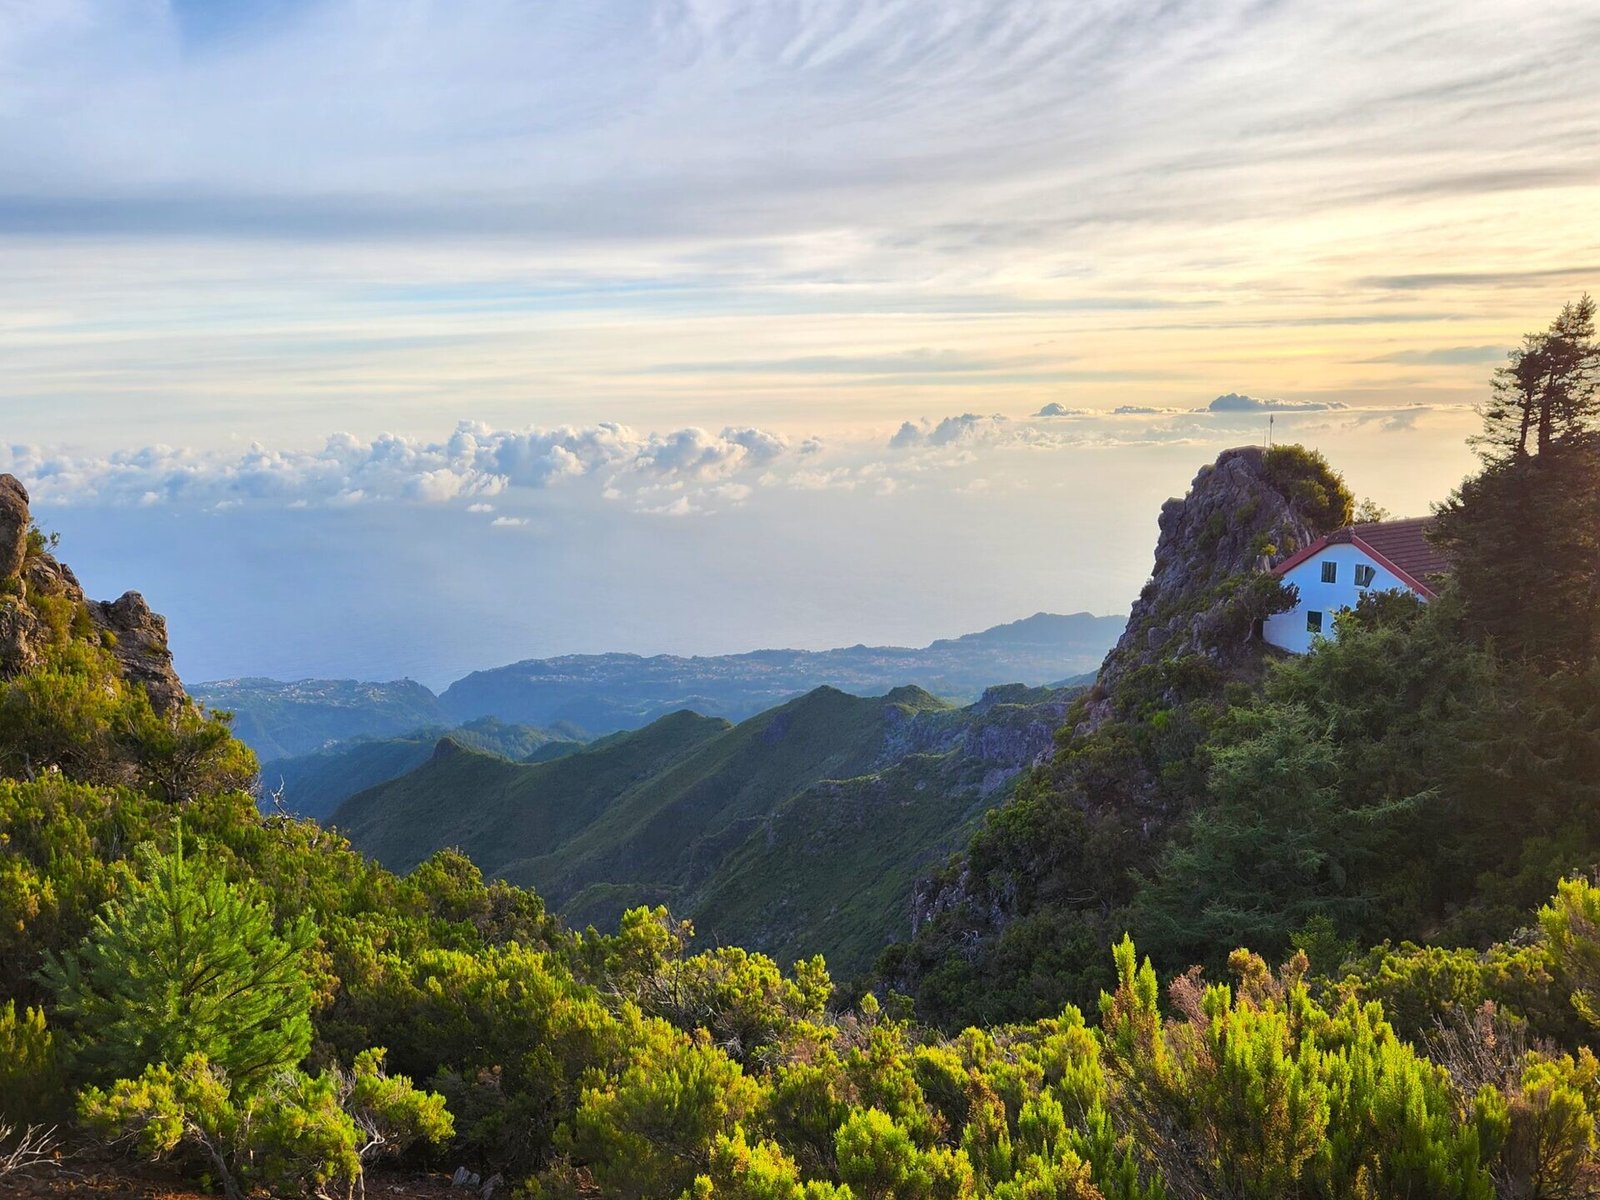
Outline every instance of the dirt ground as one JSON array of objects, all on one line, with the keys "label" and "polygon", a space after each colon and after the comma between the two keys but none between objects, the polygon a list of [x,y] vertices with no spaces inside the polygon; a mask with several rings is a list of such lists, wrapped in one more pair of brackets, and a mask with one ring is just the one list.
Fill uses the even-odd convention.
[{"label": "dirt ground", "polygon": [[[171,1168],[126,1161],[66,1156],[58,1163],[43,1165],[0,1179],[0,1197],[4,1200],[59,1200],[82,1197],[88,1200],[215,1200],[216,1193],[206,1194]],[[371,1200],[433,1200],[452,1195],[458,1200],[477,1197],[476,1190],[452,1189],[448,1175],[426,1175],[394,1173],[379,1169],[367,1173],[366,1195]]]}]

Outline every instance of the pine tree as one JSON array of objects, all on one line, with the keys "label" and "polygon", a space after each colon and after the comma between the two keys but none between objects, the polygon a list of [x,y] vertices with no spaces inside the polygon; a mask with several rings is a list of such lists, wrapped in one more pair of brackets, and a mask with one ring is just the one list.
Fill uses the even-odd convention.
[{"label": "pine tree", "polygon": [[1473,439],[1486,463],[1484,472],[1465,481],[1436,511],[1438,518],[1430,535],[1451,560],[1469,624],[1513,653],[1545,664],[1566,665],[1586,663],[1600,647],[1600,343],[1596,337],[1596,303],[1588,294],[1565,306],[1546,332],[1531,334],[1494,378],[1492,399],[1484,408],[1485,432]]},{"label": "pine tree", "polygon": [[1522,346],[1510,354],[1508,364],[1497,371],[1492,382],[1492,397],[1484,409],[1485,431],[1473,441],[1490,464],[1514,461],[1547,451],[1556,444],[1594,431],[1600,423],[1600,344],[1595,337],[1596,302],[1587,294],[1565,306],[1546,332],[1525,335]]},{"label": "pine tree", "polygon": [[309,1050],[311,985],[306,959],[315,934],[304,917],[275,933],[272,912],[255,887],[228,883],[214,864],[184,856],[180,831],[177,847],[167,856],[144,850],[140,872],[124,894],[107,905],[78,949],[48,963],[43,978],[56,992],[60,1015],[74,1026],[77,1063],[88,1074],[105,1079],[134,1078],[149,1064],[178,1064],[197,1052],[224,1070],[232,1083],[242,1087],[301,1060]]}]

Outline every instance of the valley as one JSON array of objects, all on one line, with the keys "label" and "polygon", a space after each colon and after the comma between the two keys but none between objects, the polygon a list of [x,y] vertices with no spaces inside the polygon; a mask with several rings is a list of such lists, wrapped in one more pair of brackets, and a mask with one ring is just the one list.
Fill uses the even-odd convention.
[{"label": "valley", "polygon": [[824,687],[738,724],[683,711],[545,763],[516,763],[444,737],[425,764],[347,800],[330,819],[356,846],[394,870],[406,871],[445,845],[461,848],[491,877],[537,889],[572,925],[610,927],[628,907],[666,904],[712,941],[746,945],[784,960],[819,951],[841,973],[862,972],[885,946],[909,932],[909,899],[915,878],[960,846],[982,812],[1004,799],[1018,774],[1045,757],[1076,690],[1014,686],[991,689],[975,704],[960,708],[915,687],[900,687],[879,698],[862,698]]}]

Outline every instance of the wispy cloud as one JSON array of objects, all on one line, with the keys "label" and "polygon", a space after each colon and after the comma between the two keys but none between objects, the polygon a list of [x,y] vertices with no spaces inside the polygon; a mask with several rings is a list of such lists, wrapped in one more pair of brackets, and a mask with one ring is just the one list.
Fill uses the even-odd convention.
[{"label": "wispy cloud", "polygon": [[1373,363],[1390,363],[1412,365],[1473,365],[1500,362],[1507,357],[1508,347],[1493,345],[1472,346],[1456,346],[1398,351],[1364,360]]},{"label": "wispy cloud", "polygon": [[608,0],[569,6],[322,0],[247,6],[112,0],[0,8],[0,157],[28,167],[0,180],[0,324],[7,336],[9,434],[41,441],[55,415],[124,435],[159,408],[167,441],[333,421],[371,433],[376,411],[415,431],[440,413],[579,424],[598,411],[636,423],[707,424],[703,411],[661,415],[691,396],[721,416],[773,427],[772,412],[845,411],[832,389],[852,388],[864,420],[879,419],[938,386],[956,408],[1171,404],[1170,392],[1247,376],[1259,395],[1303,390],[1302,363],[1333,390],[1411,324],[1429,346],[1489,342],[1600,275],[1599,166],[1585,81],[1600,73],[1600,17],[1590,3],[1175,0],[1154,11],[1127,0],[729,2],[725,0]]},{"label": "wispy cloud", "polygon": [[1483,288],[1510,289],[1548,281],[1568,281],[1579,286],[1600,276],[1600,263],[1578,266],[1563,266],[1537,270],[1499,269],[1492,271],[1444,271],[1409,274],[1368,276],[1358,281],[1361,286],[1398,291]]}]

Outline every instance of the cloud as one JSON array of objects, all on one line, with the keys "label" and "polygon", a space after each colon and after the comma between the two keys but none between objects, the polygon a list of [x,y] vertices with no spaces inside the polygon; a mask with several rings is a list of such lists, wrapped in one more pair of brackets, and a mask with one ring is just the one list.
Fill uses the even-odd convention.
[{"label": "cloud", "polygon": [[1591,265],[1529,270],[1510,269],[1501,271],[1442,271],[1404,274],[1367,276],[1357,281],[1360,286],[1396,291],[1413,291],[1449,288],[1485,288],[1504,289],[1543,283],[1552,280],[1566,280],[1578,283],[1600,276],[1600,263]]},{"label": "cloud", "polygon": [[657,364],[644,368],[646,372],[669,374],[776,374],[857,376],[953,373],[964,374],[993,372],[1038,363],[1038,358],[999,358],[926,348],[874,355],[829,354],[772,359],[727,360]]},{"label": "cloud", "polygon": [[1043,406],[1034,416],[1040,418],[1074,417],[1089,415],[1089,410],[1069,408],[1058,402],[1052,402]]},{"label": "cloud", "polygon": [[576,492],[575,504],[624,502],[626,511],[667,516],[710,514],[745,505],[762,489],[864,491],[886,497],[955,472],[969,485],[966,468],[975,466],[987,479],[1005,477],[988,460],[1014,451],[1034,454],[1133,446],[1229,444],[1263,411],[1298,422],[1286,436],[1312,436],[1325,429],[1391,430],[1411,427],[1422,414],[1460,405],[1348,407],[1338,400],[1264,400],[1231,392],[1200,408],[1124,405],[1108,410],[1016,419],[997,413],[964,412],[903,422],[885,445],[881,434],[834,435],[827,444],[750,425],[643,432],[617,422],[516,430],[467,421],[439,440],[384,434],[369,439],[343,432],[326,438],[319,450],[295,450],[256,444],[233,450],[199,450],[159,444],[103,455],[28,444],[0,446],[0,469],[19,475],[41,503],[78,506],[173,507],[211,510],[404,505],[455,507],[506,528],[523,522],[542,493]]},{"label": "cloud", "polygon": [[[1315,373],[1331,391],[1349,387],[1349,365],[1392,348],[1401,323],[1458,321],[1451,339],[1513,337],[1530,311],[1600,275],[1579,230],[1600,191],[1588,114],[1571,89],[1600,72],[1600,29],[1590,3],[1518,4],[1510,39],[1503,2],[1167,0],[1156,19],[1136,1],[896,0],[632,0],[622,4],[408,3],[308,0],[247,4],[106,0],[0,6],[0,57],[6,75],[0,158],[28,166],[0,180],[0,328],[6,329],[6,437],[50,441],[58,427],[96,431],[101,449],[136,438],[190,445],[237,431],[301,439],[391,413],[390,426],[415,432],[459,402],[498,429],[592,413],[675,428],[714,410],[737,426],[813,410],[879,424],[917,408],[1028,413],[1049,393],[1083,404],[1149,407],[1219,371],[1282,368],[1255,386],[1287,391]],[[681,439],[643,457],[592,427],[586,439],[529,438],[492,471],[510,487],[540,487],[610,469],[720,477],[765,453]],[[411,484],[422,503],[471,482],[443,463]],[[1200,330],[1272,330],[1201,339]],[[1349,338],[1304,331],[1350,325]]]},{"label": "cloud", "polygon": [[1504,359],[1508,352],[1507,347],[1492,345],[1477,345],[1434,348],[1434,349],[1401,351],[1362,360],[1369,363],[1389,363],[1419,365],[1471,365],[1498,362]]},{"label": "cloud", "polygon": [[921,446],[939,447],[973,443],[993,440],[1010,422],[1004,415],[984,415],[965,413],[944,418],[936,424],[931,424],[925,420],[904,422],[890,440],[890,448],[903,449]]},{"label": "cloud", "polygon": [[[26,183],[0,193],[0,226],[21,233],[305,240],[537,238],[546,241],[711,236],[715,243],[847,228],[851,245],[914,260],[1021,255],[1114,221],[1187,228],[1193,219],[1379,201],[1395,194],[1456,197],[1593,179],[1588,142],[1571,123],[1570,81],[1594,72],[1594,24],[1580,5],[1527,6],[1517,16],[1520,38],[1505,39],[1490,0],[1451,6],[1261,4],[1246,0],[1172,0],[1154,21],[1133,4],[1080,7],[1047,0],[930,5],[918,0],[817,0],[798,14],[786,6],[657,0],[563,11],[540,4],[416,5],[398,22],[389,7],[356,0],[216,8],[205,3],[12,6],[0,35],[11,86],[0,154],[31,164]],[[1152,309],[1186,302],[1166,295],[1105,296],[1097,280],[1079,302]]]},{"label": "cloud", "polygon": [[680,517],[698,514],[704,511],[692,503],[687,496],[680,496],[669,503],[657,506],[651,506],[641,507],[638,511],[646,514],[673,517]]},{"label": "cloud", "polygon": [[890,449],[904,449],[925,444],[928,428],[926,421],[915,421],[906,420],[888,442]]},{"label": "cloud", "polygon": [[1328,401],[1273,399],[1258,398],[1238,393],[1228,393],[1215,397],[1203,411],[1218,413],[1263,413],[1324,411],[1342,409],[1348,406],[1340,402]]},{"label": "cloud", "polygon": [[200,451],[158,445],[106,455],[79,454],[30,445],[0,446],[0,468],[20,476],[41,500],[64,503],[157,505],[162,503],[286,505],[290,503],[348,504],[392,501],[435,504],[469,497],[471,512],[493,511],[486,498],[503,496],[512,490],[541,490],[580,478],[606,476],[612,487],[627,479],[673,486],[719,480],[774,462],[788,453],[787,438],[755,427],[730,427],[717,434],[695,427],[648,435],[616,423],[516,431],[498,430],[477,422],[462,422],[447,440],[434,442],[386,434],[366,441],[349,434],[333,434],[318,451],[286,451],[255,444],[242,452]]},{"label": "cloud", "polygon": [[851,469],[847,467],[838,467],[830,470],[803,469],[788,475],[782,482],[792,489],[815,491],[833,489],[852,490],[858,485]]}]

